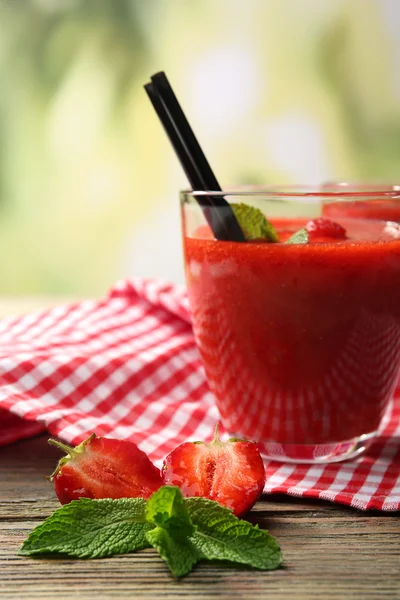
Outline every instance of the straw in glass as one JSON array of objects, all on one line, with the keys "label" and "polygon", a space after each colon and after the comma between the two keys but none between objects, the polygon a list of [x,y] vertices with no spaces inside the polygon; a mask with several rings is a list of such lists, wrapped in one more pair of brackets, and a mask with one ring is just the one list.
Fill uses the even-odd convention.
[{"label": "straw in glass", "polygon": [[[165,73],[159,72],[151,77],[151,83],[147,83],[144,87],[163,126],[193,190],[204,191],[222,191],[218,182],[169,83]],[[207,194],[194,196],[201,207],[216,239],[245,242],[245,237],[229,204],[222,195]]]}]

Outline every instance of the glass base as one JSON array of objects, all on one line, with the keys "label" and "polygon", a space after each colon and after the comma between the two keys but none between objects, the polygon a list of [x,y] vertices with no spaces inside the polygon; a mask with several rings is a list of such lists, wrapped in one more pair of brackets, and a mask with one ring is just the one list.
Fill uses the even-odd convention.
[{"label": "glass base", "polygon": [[321,444],[290,444],[271,442],[259,442],[260,451],[263,458],[276,461],[290,463],[300,463],[325,464],[337,462],[355,458],[364,452],[370,445],[377,434],[375,431],[346,441]]}]

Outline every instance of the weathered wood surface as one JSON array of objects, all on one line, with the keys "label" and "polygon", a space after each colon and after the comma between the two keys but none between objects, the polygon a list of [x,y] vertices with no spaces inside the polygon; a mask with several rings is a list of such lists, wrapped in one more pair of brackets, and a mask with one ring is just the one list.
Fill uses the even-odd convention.
[{"label": "weathered wood surface", "polygon": [[204,564],[198,565],[188,577],[178,582],[174,580],[160,558],[152,550],[101,560],[33,559],[17,556],[18,549],[28,532],[58,507],[52,486],[46,479],[53,469],[60,453],[47,444],[45,435],[0,449],[0,597],[8,599],[104,599],[113,598],[180,599],[241,598],[247,600],[266,598],[276,600],[341,600],[349,598],[359,600],[400,599],[400,513],[385,514],[374,512],[367,513],[327,503],[306,501],[282,497],[265,498],[251,513],[251,520],[270,530],[280,542],[284,557],[284,567],[278,571],[262,572]]}]

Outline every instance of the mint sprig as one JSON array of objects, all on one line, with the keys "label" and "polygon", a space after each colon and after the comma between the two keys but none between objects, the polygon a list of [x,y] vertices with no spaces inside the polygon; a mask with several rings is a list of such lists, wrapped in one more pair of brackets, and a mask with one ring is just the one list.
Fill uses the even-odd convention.
[{"label": "mint sprig", "polygon": [[244,234],[246,240],[266,239],[270,242],[279,242],[279,237],[273,225],[267,220],[262,211],[254,207],[242,203],[234,204],[234,203],[230,205],[239,224]]},{"label": "mint sprig", "polygon": [[[244,234],[246,241],[255,240],[265,240],[271,243],[276,243],[280,241],[278,234],[275,228],[272,224],[258,208],[241,203],[232,203],[230,206]],[[309,237],[306,229],[302,228],[291,236],[285,243],[288,244],[305,244],[309,242]]]},{"label": "mint sprig", "polygon": [[229,561],[264,570],[276,569],[281,564],[282,556],[277,542],[268,532],[239,519],[228,509],[215,502],[198,497],[184,499],[179,488],[172,486],[162,486],[148,501],[138,498],[94,500],[83,498],[63,506],[32,531],[20,550],[21,555],[66,555],[79,558],[100,558],[117,554],[133,552],[151,546],[157,550],[175,577],[181,577],[189,573],[197,562],[204,559]]}]

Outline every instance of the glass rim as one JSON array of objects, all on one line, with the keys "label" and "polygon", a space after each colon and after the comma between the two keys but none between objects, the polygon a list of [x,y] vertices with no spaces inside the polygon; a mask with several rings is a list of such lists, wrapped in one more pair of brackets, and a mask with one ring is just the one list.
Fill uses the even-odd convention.
[{"label": "glass rim", "polygon": [[[185,189],[180,192],[182,198],[186,199],[190,197],[196,198],[204,196],[225,197],[229,196],[236,197],[244,196],[251,197],[264,197],[267,199],[301,199],[307,201],[329,199],[335,200],[344,199],[356,200],[377,199],[383,199],[387,198],[400,200],[400,184],[381,184],[334,183],[330,184],[323,184],[319,186],[308,186],[304,185],[300,186],[281,185],[271,186],[237,186],[216,191],[212,190],[199,190]],[[327,185],[327,189],[324,189],[323,185]]]}]

